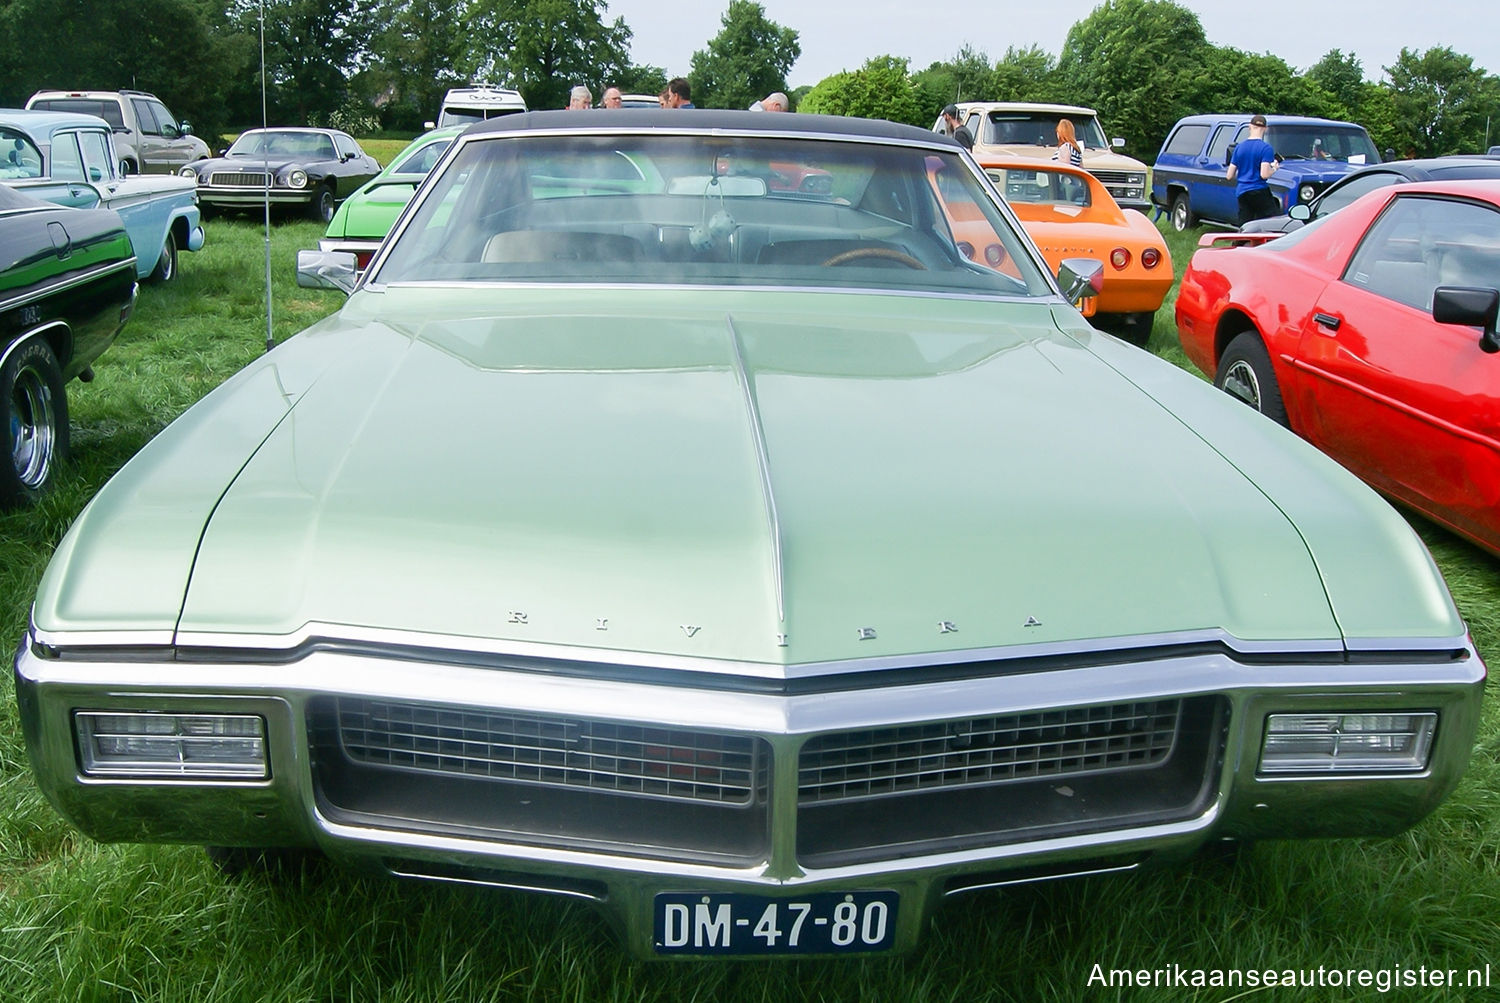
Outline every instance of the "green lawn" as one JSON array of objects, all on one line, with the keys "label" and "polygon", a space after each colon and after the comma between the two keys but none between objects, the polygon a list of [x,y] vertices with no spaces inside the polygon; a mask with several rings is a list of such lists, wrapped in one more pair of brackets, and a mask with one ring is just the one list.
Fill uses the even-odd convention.
[{"label": "green lawn", "polygon": [[[1258,992],[1166,986],[1137,992],[1090,985],[1093,969],[1129,969],[1382,970],[1497,968],[1491,982],[1500,987],[1500,720],[1491,701],[1470,769],[1458,792],[1432,817],[1401,838],[1256,845],[1232,860],[1204,859],[1174,869],[1044,884],[960,899],[940,913],[917,953],[878,961],[642,964],[623,956],[588,909],[526,896],[390,881],[325,868],[282,884],[220,878],[197,848],[96,844],[73,833],[38,796],[27,768],[7,674],[0,702],[0,1001],[257,1001],[341,1003],[525,1000],[987,1001],[1157,1000],[1350,1000],[1374,996],[1374,989],[1332,987]],[[177,413],[264,349],[262,232],[253,222],[219,218],[210,223],[204,251],[182,257],[178,286],[143,288],[136,316],[98,365],[95,382],[71,385],[75,463],[59,490],[35,511],[0,515],[0,639],[20,638],[36,583],[51,550],[81,506],[115,469]],[[1487,659],[1500,665],[1500,565],[1476,549],[1426,524],[1418,527],[1437,557]],[[279,341],[340,304],[341,296],[295,286],[295,250],[316,245],[317,225],[290,221],[274,226],[275,336]],[[1148,348],[1180,363],[1169,301],[1157,319]],[[1388,994],[1402,1000],[1481,1000],[1485,992],[1416,987]],[[1177,273],[1185,268],[1195,235],[1170,235]]]}]

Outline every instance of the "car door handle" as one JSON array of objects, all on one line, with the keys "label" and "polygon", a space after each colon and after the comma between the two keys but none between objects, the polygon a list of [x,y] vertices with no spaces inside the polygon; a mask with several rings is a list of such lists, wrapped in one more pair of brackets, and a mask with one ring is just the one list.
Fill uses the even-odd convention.
[{"label": "car door handle", "polygon": [[1313,320],[1317,323],[1331,330],[1336,330],[1342,325],[1342,319],[1334,315],[1318,311],[1313,314]]}]

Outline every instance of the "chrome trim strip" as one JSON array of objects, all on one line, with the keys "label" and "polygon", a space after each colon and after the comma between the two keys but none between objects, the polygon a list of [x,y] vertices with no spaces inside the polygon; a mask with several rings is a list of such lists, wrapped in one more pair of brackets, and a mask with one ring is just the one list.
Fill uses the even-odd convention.
[{"label": "chrome trim strip", "polygon": [[418,880],[436,883],[455,884],[475,887],[490,888],[563,897],[594,903],[605,901],[602,897],[577,890],[557,887],[538,882],[529,884],[518,881],[487,880],[482,878],[424,873],[420,871],[400,869],[387,866],[387,870],[393,877]]},{"label": "chrome trim strip", "polygon": [[9,310],[55,293],[69,290],[115,272],[129,268],[133,277],[136,271],[137,256],[133,255],[126,259],[101,266],[59,282],[48,285],[37,291],[13,297],[7,300],[0,300],[0,311]]},{"label": "chrome trim strip", "polygon": [[346,641],[381,646],[520,657],[626,667],[642,667],[763,678],[807,678],[844,673],[969,663],[980,661],[1004,661],[1192,645],[1218,644],[1245,656],[1337,655],[1347,650],[1415,652],[1471,650],[1468,637],[1395,639],[1387,643],[1370,641],[1347,646],[1337,638],[1293,641],[1242,640],[1218,629],[1049,642],[802,663],[755,663],[682,655],[487,638],[466,637],[312,622],[293,635],[231,634],[165,630],[117,631],[49,631],[32,624],[31,633],[34,642],[62,650],[176,646],[215,650],[263,650],[268,653],[287,652],[322,641]]},{"label": "chrome trim strip", "polygon": [[1138,861],[1125,864],[1112,866],[1100,866],[1040,875],[1032,875],[1006,880],[998,880],[975,883],[945,890],[943,894],[946,898],[979,891],[1079,877],[1085,877],[1128,872],[1136,870],[1141,866]]},{"label": "chrome trim strip", "polygon": [[772,542],[772,559],[778,621],[785,624],[783,549],[781,530],[770,473],[770,464],[762,419],[753,383],[744,360],[742,346],[732,315],[726,314],[725,320],[731,346],[737,379],[743,394],[755,445],[758,471]]},{"label": "chrome trim strip", "polygon": [[[381,294],[390,289],[452,289],[473,291],[479,289],[514,290],[518,289],[579,290],[638,290],[651,292],[670,291],[685,291],[767,293],[792,294],[796,293],[823,294],[832,293],[863,296],[873,295],[948,300],[955,299],[989,303],[1006,302],[1070,306],[1059,293],[1039,296],[1022,296],[1010,294],[927,290],[900,290],[871,287],[849,287],[719,284],[595,282],[555,282],[486,280],[460,281],[427,281],[423,280],[363,284],[360,289]],[[376,263],[372,260],[371,271]]]}]

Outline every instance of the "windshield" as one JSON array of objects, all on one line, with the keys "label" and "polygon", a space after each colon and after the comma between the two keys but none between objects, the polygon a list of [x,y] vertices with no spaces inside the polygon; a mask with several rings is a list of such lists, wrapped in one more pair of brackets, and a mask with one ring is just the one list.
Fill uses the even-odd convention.
[{"label": "windshield", "polygon": [[1355,164],[1379,164],[1380,159],[1373,143],[1364,130],[1354,126],[1326,125],[1275,125],[1268,130],[1265,139],[1284,160],[1315,160],[1336,161]]},{"label": "windshield", "polygon": [[1058,146],[1057,127],[1060,120],[1066,118],[1073,124],[1076,137],[1087,149],[1108,149],[1108,143],[1096,118],[1092,116],[1050,112],[1035,112],[990,111],[983,128],[984,135],[976,138],[981,145],[1017,145]]},{"label": "windshield", "polygon": [[332,138],[320,133],[306,132],[252,131],[241,135],[227,151],[228,157],[297,157],[305,159],[336,159]]},{"label": "windshield", "polygon": [[1051,284],[1033,262],[1022,234],[957,154],[814,138],[645,135],[502,135],[471,137],[432,183],[371,281],[377,283],[425,281],[623,282],[649,284],[722,284],[899,289],[1010,295],[1053,295]]}]

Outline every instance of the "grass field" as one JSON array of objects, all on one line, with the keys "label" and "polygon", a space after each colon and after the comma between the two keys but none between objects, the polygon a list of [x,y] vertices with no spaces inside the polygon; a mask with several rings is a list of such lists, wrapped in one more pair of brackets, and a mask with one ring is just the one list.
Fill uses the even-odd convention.
[{"label": "grass field", "polygon": [[[1350,1000],[1376,996],[1375,988],[1332,986],[1331,970],[1494,969],[1490,983],[1500,988],[1500,715],[1489,701],[1478,746],[1461,788],[1434,816],[1398,839],[1259,844],[1230,859],[1201,859],[1175,869],[1030,886],[963,899],[939,913],[921,948],[910,956],[872,961],[648,964],[624,957],[588,909],[537,898],[377,879],[326,867],[283,883],[222,878],[196,847],[98,845],[73,833],[37,794],[25,762],[8,674],[0,689],[0,1002],[77,1001],[285,1001],[289,1003],[432,1003],[436,1001],[791,1000],[994,1001],[1151,1000]],[[97,367],[95,382],[70,386],[75,462],[61,486],[38,510],[0,515],[0,637],[9,645],[21,636],[35,585],[52,549],[81,506],[118,466],[181,410],[263,350],[264,237],[251,222],[215,219],[204,251],[182,257],[179,285],[143,288],[136,316]],[[1488,661],[1500,666],[1500,565],[1476,549],[1424,523],[1418,528],[1433,549]],[[1165,986],[1132,992],[1090,983],[1096,967],[1137,970],[1324,970],[1324,987],[1261,991]],[[316,245],[317,225],[283,222],[273,227],[274,335],[278,341],[340,305],[340,295],[297,288],[293,274],[295,250]],[[1500,989],[1466,990],[1427,985],[1387,994],[1401,1000],[1500,999]],[[1180,364],[1169,302],[1158,315],[1149,349]],[[1186,266],[1191,240],[1171,234],[1177,272]]]}]

